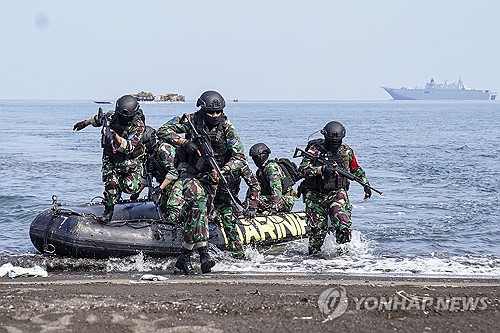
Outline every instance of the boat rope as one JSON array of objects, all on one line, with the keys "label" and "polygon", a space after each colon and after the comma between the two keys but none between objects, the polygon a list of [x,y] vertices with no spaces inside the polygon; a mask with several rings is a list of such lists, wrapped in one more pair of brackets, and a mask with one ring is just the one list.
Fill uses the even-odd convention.
[{"label": "boat rope", "polygon": [[[116,220],[112,222],[105,222],[96,215],[92,213],[87,214],[83,213],[73,212],[74,214],[84,216],[89,216],[95,219],[99,223],[103,225],[114,227],[120,227],[118,226],[128,225],[133,228],[138,229],[145,228],[157,223],[157,221],[153,219],[146,219],[124,220]],[[93,200],[98,199],[104,200],[104,197],[97,196],[91,199],[90,204],[96,204]],[[128,203],[133,201],[127,199],[123,200],[120,197],[118,203]],[[145,199],[140,199],[133,202],[146,202],[150,200]],[[142,225],[133,225],[135,224],[139,224],[142,223]],[[160,213],[158,209],[156,210]],[[160,217],[161,220],[161,214]]]},{"label": "boat rope", "polygon": [[97,219],[98,222],[103,225],[113,227],[120,227],[126,225],[130,226],[131,228],[138,229],[150,227],[150,226],[158,224],[156,220],[150,219],[146,219],[124,220],[114,220],[116,221],[106,223],[101,221]]},{"label": "boat rope", "polygon": [[[107,223],[102,221],[99,216],[93,213],[84,213],[75,211],[71,209],[65,208],[61,208],[61,204],[57,205],[57,197],[53,195],[53,200],[52,209],[54,213],[54,216],[59,217],[63,216],[74,215],[84,217],[90,217],[99,223],[103,225],[110,226],[118,226],[129,225],[134,228],[141,228],[149,226],[157,222],[153,219],[146,219],[124,220],[116,220],[115,222]],[[94,200],[103,197],[95,197],[91,199],[90,204],[95,205]],[[147,223],[139,226],[133,224],[139,224],[142,223]]]},{"label": "boat rope", "polygon": [[54,254],[56,249],[54,245],[48,243],[48,240],[51,229],[56,216],[59,210],[57,207],[57,201],[58,199],[56,195],[52,195],[52,208],[51,208],[54,212],[54,213],[51,218],[49,223],[47,224],[44,235],[43,248],[43,253],[50,254]]}]

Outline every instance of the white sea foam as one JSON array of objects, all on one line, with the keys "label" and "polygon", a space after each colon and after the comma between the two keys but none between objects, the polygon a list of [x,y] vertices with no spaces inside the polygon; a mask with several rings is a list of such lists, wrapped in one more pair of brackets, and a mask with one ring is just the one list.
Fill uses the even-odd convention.
[{"label": "white sea foam", "polygon": [[307,255],[307,240],[289,243],[282,253],[275,253],[263,252],[256,255],[254,250],[247,250],[247,261],[222,260],[214,267],[213,272],[232,272],[245,273],[249,272],[262,273],[315,273],[373,275],[414,275],[437,276],[471,276],[500,277],[500,259],[488,258],[481,256],[462,256],[438,257],[433,253],[411,257],[403,257],[385,256],[381,254],[374,254],[374,243],[368,240],[364,240],[360,232],[354,231],[351,243],[341,245],[336,244],[334,238],[331,234],[326,238],[322,253],[319,257],[311,257]]},{"label": "white sea foam", "polygon": [[[270,247],[264,250],[247,247],[245,251],[246,260],[239,260],[232,258],[229,252],[212,247],[211,252],[217,262],[216,266],[211,270],[215,273],[234,273],[241,274],[264,273],[344,274],[367,275],[399,275],[447,277],[465,276],[484,277],[500,277],[500,259],[494,256],[468,255],[445,256],[432,251],[427,254],[423,254],[412,256],[395,256],[396,249],[388,254],[382,253],[376,253],[377,243],[368,239],[359,231],[353,230],[351,242],[341,245],[336,244],[334,235],[330,234],[326,237],[322,252],[319,256],[308,256],[308,239],[299,240],[280,245]],[[106,261],[105,270],[109,272],[131,272],[164,271],[170,273],[174,272],[175,257],[161,258],[152,258],[139,254],[125,258],[113,258]],[[194,268],[199,270],[199,259],[196,250],[191,258]]]}]

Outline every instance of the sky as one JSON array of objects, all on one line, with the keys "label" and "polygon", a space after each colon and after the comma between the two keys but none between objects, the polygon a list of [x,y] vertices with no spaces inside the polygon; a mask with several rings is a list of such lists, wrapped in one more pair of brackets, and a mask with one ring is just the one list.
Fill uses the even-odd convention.
[{"label": "sky", "polygon": [[500,45],[498,41],[500,4],[499,0],[311,0],[307,1],[285,0],[204,0],[163,1],[145,0],[18,0],[3,1],[0,13],[0,99],[113,100],[124,94],[146,91],[157,95],[171,92],[183,94],[189,100],[194,100],[205,90],[218,90],[227,99],[252,100],[390,100],[389,96],[381,87],[424,86],[432,77],[437,82],[457,82],[460,76],[468,87],[500,91]]}]

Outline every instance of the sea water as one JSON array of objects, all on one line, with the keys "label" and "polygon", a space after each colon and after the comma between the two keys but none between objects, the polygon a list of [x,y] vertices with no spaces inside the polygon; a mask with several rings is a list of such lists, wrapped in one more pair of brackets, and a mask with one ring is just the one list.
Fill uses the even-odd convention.
[{"label": "sea water", "polygon": [[[332,236],[327,236],[321,257],[308,257],[306,239],[264,249],[247,249],[248,261],[236,261],[223,252],[217,253],[218,262],[213,272],[264,273],[399,274],[417,276],[470,276],[481,277],[500,276],[500,106],[500,102],[352,101],[291,102],[287,101],[242,101],[228,104],[225,111],[239,133],[246,150],[258,142],[264,142],[271,148],[273,157],[292,157],[295,147],[304,148],[309,139],[321,137],[318,132],[328,121],[337,120],[344,124],[348,133],[343,141],[352,147],[372,186],[383,191],[383,196],[373,193],[372,199],[364,202],[362,187],[353,182],[349,194],[353,207],[353,241],[347,245],[337,246]],[[1,190],[0,195],[0,264],[10,262],[22,265],[39,264],[53,270],[137,271],[160,270],[173,271],[173,258],[154,259],[139,255],[127,258],[103,260],[90,260],[46,257],[37,253],[29,238],[30,223],[38,213],[50,207],[52,195],[56,195],[62,203],[73,204],[84,203],[102,195],[100,133],[98,128],[89,127],[79,132],[71,131],[74,124],[95,114],[99,106],[91,101],[0,101],[0,135],[2,139],[0,165]],[[181,104],[142,104],[148,124],[156,128],[175,116],[195,111],[194,101]],[[304,204],[298,199],[293,210],[304,210]],[[104,105],[105,111],[113,105]]]}]

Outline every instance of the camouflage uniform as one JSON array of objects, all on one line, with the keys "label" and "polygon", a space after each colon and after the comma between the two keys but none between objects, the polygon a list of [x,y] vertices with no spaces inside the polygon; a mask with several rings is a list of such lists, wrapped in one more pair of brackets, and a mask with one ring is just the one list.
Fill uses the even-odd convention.
[{"label": "camouflage uniform", "polygon": [[[237,230],[236,224],[238,215],[238,211],[224,187],[219,183],[214,202],[214,221],[221,225],[227,238],[227,247],[234,258],[244,258],[244,251]],[[260,185],[257,179],[249,167],[248,162],[245,157],[245,163],[243,167],[225,175],[231,188],[231,192],[235,198],[238,198],[239,187],[242,178],[248,186],[244,207],[250,207],[256,210],[259,202]]]},{"label": "camouflage uniform", "polygon": [[[107,206],[112,206],[117,203],[121,196],[122,192],[133,194],[140,191],[144,182],[143,173],[143,166],[144,148],[140,143],[145,128],[145,124],[140,116],[136,115],[128,126],[125,127],[125,131],[122,133],[114,128],[114,119],[115,111],[111,110],[106,114],[110,120],[110,127],[116,131],[123,139],[119,147],[116,148],[116,154],[110,152],[104,147],[102,162],[102,179],[105,185],[103,203]],[[103,126],[97,114],[91,119],[91,125],[95,127]]]},{"label": "camouflage uniform", "polygon": [[176,149],[171,144],[159,142],[156,148],[153,152],[153,166],[151,166],[153,175],[158,183],[162,184],[165,180],[169,182],[166,188],[161,192],[159,205],[166,223],[180,223],[181,211],[183,203],[182,182],[179,178],[179,174],[174,164],[175,153]]},{"label": "camouflage uniform", "polygon": [[[195,168],[194,164],[182,159],[178,166],[183,191],[184,203],[181,213],[185,223],[184,232],[184,242],[183,247],[189,250],[207,245],[209,235],[208,228],[208,215],[213,211],[213,201],[217,186],[209,170],[201,172]],[[226,172],[232,172],[243,167],[245,159],[244,149],[236,130],[226,116],[222,114],[223,118],[218,126],[210,127],[204,124],[203,128],[210,138],[213,148],[217,143],[226,150],[227,161],[217,160],[220,167]],[[175,146],[179,146],[180,134],[185,133],[187,140],[193,139],[193,134],[187,123],[180,123],[181,117],[175,117],[159,128],[157,134],[159,139]],[[199,111],[188,116],[195,127],[201,126],[203,122],[203,116]]]},{"label": "camouflage uniform", "polygon": [[[326,190],[324,185],[327,181],[322,174],[322,166],[314,165],[308,158],[304,157],[300,165],[300,171],[304,174],[306,179],[301,186],[309,180],[317,181],[315,186],[306,186],[304,200],[306,208],[307,223],[310,228],[309,239],[309,254],[315,254],[320,252],[322,246],[328,230],[328,218],[330,218],[333,230],[336,232],[336,242],[342,244],[350,241],[351,233],[351,215],[352,209],[347,192],[349,185],[349,181],[344,179],[345,185],[336,189]],[[337,166],[342,167],[361,179],[368,184],[364,171],[358,164],[353,150],[347,144],[342,144],[339,149],[340,160]],[[324,139],[311,141],[306,150],[316,156],[320,156],[324,157],[327,153],[324,147]],[[336,176],[338,180],[342,176]]]},{"label": "camouflage uniform", "polygon": [[285,173],[275,160],[269,159],[262,168],[257,171],[257,175],[261,188],[261,194],[259,198],[259,203],[258,212],[269,212],[273,213],[282,212],[290,212],[293,208],[295,200],[295,195],[293,187],[283,188],[282,180],[285,178]]}]

